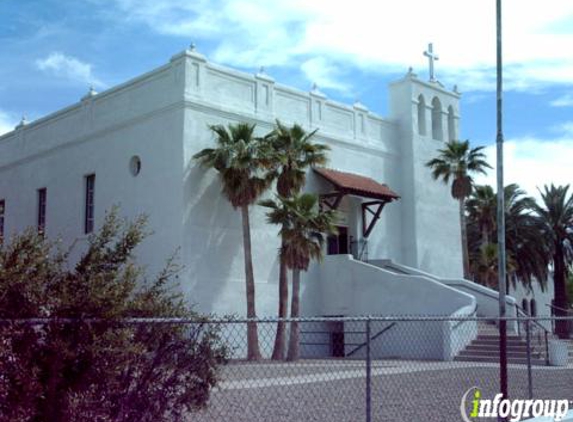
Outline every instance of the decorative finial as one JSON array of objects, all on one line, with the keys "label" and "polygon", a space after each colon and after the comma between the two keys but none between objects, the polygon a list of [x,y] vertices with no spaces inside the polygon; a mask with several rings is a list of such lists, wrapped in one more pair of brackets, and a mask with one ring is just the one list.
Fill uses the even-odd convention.
[{"label": "decorative finial", "polygon": [[271,82],[275,80],[269,75],[266,72],[265,66],[260,66],[258,72],[255,73],[255,77],[262,79],[268,82]]},{"label": "decorative finial", "polygon": [[460,93],[458,89],[458,85],[457,84],[453,86],[453,92],[457,94],[459,94]]},{"label": "decorative finial", "polygon": [[312,86],[311,87],[310,94],[318,97],[325,98],[326,98],[326,95],[322,92],[320,91],[318,86],[316,82],[313,82]]},{"label": "decorative finial", "polygon": [[195,42],[191,42],[190,47],[190,51],[195,52],[196,50],[196,46]]},{"label": "decorative finial", "polygon": [[413,69],[414,68],[410,66],[408,69],[407,73],[407,77],[414,78],[418,76],[414,73]]},{"label": "decorative finial", "polygon": [[28,123],[27,119],[25,115],[22,115],[22,117],[20,121],[16,127],[14,128],[18,129],[23,127],[28,124]]},{"label": "decorative finial", "polygon": [[437,82],[437,80],[435,76],[435,68],[434,70],[435,61],[439,60],[439,59],[438,55],[433,52],[433,43],[429,43],[428,46],[428,50],[423,52],[424,56],[428,57],[429,63],[429,70],[430,82]]},{"label": "decorative finial", "polygon": [[362,111],[367,111],[368,109],[365,105],[361,103],[360,99],[356,98],[356,99],[353,104],[353,107],[357,109],[364,110]]},{"label": "decorative finial", "polygon": [[97,91],[94,89],[93,84],[90,84],[88,92],[80,99],[85,100],[94,97],[96,94],[97,96]]}]

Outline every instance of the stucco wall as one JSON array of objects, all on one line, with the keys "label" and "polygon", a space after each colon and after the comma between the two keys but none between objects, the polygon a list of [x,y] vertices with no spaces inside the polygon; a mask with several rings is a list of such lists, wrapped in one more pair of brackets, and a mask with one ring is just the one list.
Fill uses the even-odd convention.
[{"label": "stucco wall", "polygon": [[[77,256],[87,239],[84,233],[85,175],[96,174],[95,191],[95,227],[101,226],[106,211],[114,205],[120,206],[120,215],[132,218],[141,214],[149,215],[149,228],[155,233],[137,251],[139,260],[152,274],[163,267],[167,258],[181,246],[181,235],[176,223],[181,221],[182,198],[180,189],[182,154],[181,140],[183,111],[176,106],[177,81],[171,78],[170,68],[160,68],[155,72],[139,78],[130,84],[117,87],[25,126],[0,138],[0,197],[6,200],[5,233],[9,235],[37,225],[37,189],[47,187],[46,234],[52,239],[61,238],[65,247],[78,240],[72,256]],[[134,154],[140,157],[142,165],[140,174],[135,178],[129,171],[129,161]]]},{"label": "stucco wall", "polygon": [[[447,111],[450,106],[455,110],[455,132],[459,134],[459,95],[444,89],[438,84],[422,82],[413,75],[408,76],[390,85],[390,111],[392,120],[399,122],[402,161],[401,172],[402,182],[401,186],[402,210],[403,262],[410,266],[445,277],[458,277],[462,275],[461,238],[458,204],[451,196],[449,186],[432,179],[430,169],[426,167],[426,163],[437,156],[439,150],[443,148],[448,137],[447,130]],[[431,103],[433,98],[439,98],[443,109],[442,118],[443,140],[434,139],[432,135],[431,115],[432,111]],[[426,134],[420,134],[418,126],[418,107],[420,94],[425,98],[426,105],[424,115],[426,122]]]},{"label": "stucco wall", "polygon": [[[192,158],[193,154],[214,144],[214,137],[208,125],[243,122],[256,123],[258,135],[271,131],[276,118],[287,124],[298,123],[309,131],[319,128],[315,140],[331,147],[328,166],[344,171],[357,172],[393,186],[399,184],[399,145],[396,139],[396,125],[371,113],[363,105],[350,106],[333,102],[317,91],[304,92],[277,84],[267,75],[249,75],[213,65],[196,53],[187,52],[172,59],[185,63],[187,85],[185,91],[185,118],[183,144],[185,165],[182,191],[185,205],[183,237],[186,284],[184,288],[203,311],[219,313],[244,313],[244,278],[241,221],[239,211],[233,210],[221,193],[221,188],[216,172],[201,169]],[[258,315],[275,315],[277,306],[278,261],[277,256],[279,245],[278,230],[265,222],[264,210],[256,206],[251,209],[251,230],[257,294]],[[400,204],[388,205],[371,237],[369,247],[370,254],[399,258],[401,253],[400,238]],[[317,312],[314,296],[311,292],[316,282],[316,273],[314,267],[303,277],[304,312]],[[332,186],[309,171],[306,190],[319,193],[331,192]],[[361,221],[355,209],[351,213],[349,230],[356,236],[361,234]],[[359,208],[362,198],[348,198],[354,208]]]},{"label": "stucco wall", "polygon": [[321,306],[323,315],[387,315],[392,316],[401,315],[450,316],[460,309],[475,303],[474,297],[444,285],[436,281],[426,277],[393,272],[362,262],[354,260],[351,255],[335,255],[326,257],[320,267]]},{"label": "stucco wall", "polygon": [[[475,309],[476,302],[474,297],[451,288],[427,277],[394,272],[355,260],[349,255],[327,256],[320,266],[319,293],[321,314],[328,316],[353,316],[366,315],[394,317],[399,316],[445,316],[460,317],[471,315]],[[475,321],[464,322],[460,325],[455,321],[401,321],[399,317],[394,321],[377,321],[372,325],[372,336],[395,321],[395,325],[373,342],[372,347],[373,357],[393,357],[449,360],[478,334]],[[363,334],[346,334],[347,354],[355,344],[363,342]],[[363,350],[355,354],[356,358],[364,355]]]},{"label": "stucco wall", "polygon": [[[6,200],[6,233],[16,232],[36,222],[38,187],[48,188],[47,233],[50,237],[61,236],[67,245],[78,238],[83,242],[84,175],[96,173],[96,227],[101,224],[105,211],[115,204],[121,205],[121,214],[131,218],[143,212],[149,215],[149,224],[154,233],[139,250],[138,259],[153,272],[161,267],[169,255],[178,248],[184,268],[179,280],[189,300],[206,312],[243,315],[245,311],[242,236],[239,212],[232,209],[224,198],[215,172],[202,170],[190,157],[201,149],[213,145],[214,139],[207,125],[246,122],[256,123],[260,134],[270,131],[276,118],[287,124],[298,123],[308,130],[319,129],[316,140],[331,146],[329,167],[368,176],[387,184],[402,196],[401,200],[387,205],[368,241],[369,258],[391,258],[401,262],[411,262],[442,275],[461,273],[461,258],[457,250],[459,227],[455,205],[444,186],[434,183],[425,192],[423,184],[428,182],[421,160],[441,144],[429,142],[420,146],[412,131],[411,100],[411,86],[404,85],[406,109],[393,93],[391,120],[377,116],[361,104],[347,105],[332,101],[316,89],[305,92],[281,85],[265,74],[250,75],[210,63],[195,51],[186,51],[172,57],[169,63],[148,73],[25,126],[0,138],[0,197]],[[278,229],[266,224],[262,208],[253,207],[251,214],[258,312],[262,316],[276,314]],[[303,312],[309,315],[322,313],[319,291],[319,266],[314,264],[303,278]],[[359,208],[362,198],[348,198],[350,232],[359,242],[362,230]],[[330,192],[331,186],[310,172],[306,190],[321,193]],[[142,172],[135,178],[129,172],[129,159],[136,154],[142,159]],[[364,297],[365,305],[360,312],[374,312]]]}]

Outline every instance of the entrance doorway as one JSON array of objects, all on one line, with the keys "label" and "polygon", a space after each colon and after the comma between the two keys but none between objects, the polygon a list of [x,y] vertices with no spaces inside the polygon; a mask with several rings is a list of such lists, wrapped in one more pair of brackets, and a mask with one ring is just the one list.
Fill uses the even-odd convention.
[{"label": "entrance doorway", "polygon": [[345,357],[344,322],[340,321],[332,322],[331,341],[331,353],[333,357]]},{"label": "entrance doorway", "polygon": [[345,226],[337,226],[338,234],[328,236],[327,243],[327,255],[349,254],[349,245],[348,228]]}]

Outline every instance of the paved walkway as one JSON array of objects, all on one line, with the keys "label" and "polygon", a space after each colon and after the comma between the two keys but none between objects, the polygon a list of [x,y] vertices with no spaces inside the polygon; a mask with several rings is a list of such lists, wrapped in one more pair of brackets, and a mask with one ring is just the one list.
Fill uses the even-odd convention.
[{"label": "paved walkway", "polygon": [[[231,365],[226,368],[223,382],[219,383],[217,390],[226,390],[260,388],[279,385],[295,385],[366,377],[366,367],[365,362],[331,361],[324,361],[316,362],[302,361],[297,363],[245,363],[238,365]],[[426,371],[440,371],[453,369],[498,368],[497,364],[491,363],[457,362],[393,360],[389,361],[372,361],[371,377],[386,375],[402,374]],[[535,371],[561,371],[564,367],[535,366]],[[524,370],[526,365],[515,365],[511,364],[507,367],[519,370]],[[573,364],[569,364],[565,369],[573,369]]]},{"label": "paved walkway", "polygon": [[[331,422],[359,422],[365,420],[365,367],[363,361],[328,361],[304,361],[297,363],[275,363],[271,362],[232,364],[225,368],[223,381],[213,393],[209,407],[199,415],[194,415],[192,421],[273,422],[326,421]],[[372,409],[373,421],[382,422],[457,422],[461,420],[459,411],[462,394],[473,386],[480,386],[484,398],[493,397],[498,391],[498,367],[494,364],[477,364],[469,362],[430,362],[390,360],[373,362],[372,375]],[[573,400],[573,365],[566,368],[533,367],[533,389],[535,398],[564,399]],[[527,398],[527,368],[522,365],[509,365],[510,396],[516,398]]]}]

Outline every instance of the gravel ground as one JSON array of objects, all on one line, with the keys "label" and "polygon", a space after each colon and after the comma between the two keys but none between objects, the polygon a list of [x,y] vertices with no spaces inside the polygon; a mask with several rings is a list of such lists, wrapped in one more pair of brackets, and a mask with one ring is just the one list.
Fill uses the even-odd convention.
[{"label": "gravel ground", "polygon": [[[257,364],[231,364],[224,369],[221,387],[213,392],[208,408],[190,419],[194,421],[271,422],[297,422],[306,421],[353,422],[365,420],[365,390],[364,363],[359,361],[331,361],[304,361],[294,364],[261,363]],[[393,361],[375,361],[372,368],[372,421],[415,422],[419,421],[440,422],[459,422],[461,418],[459,409],[463,393],[473,386],[481,387],[483,398],[490,399],[497,393],[499,369],[495,365],[445,362]],[[573,400],[573,365],[566,368],[534,367],[533,372],[533,384],[534,398],[563,399]],[[527,369],[523,366],[515,365],[509,368],[510,398],[528,398]]]}]

